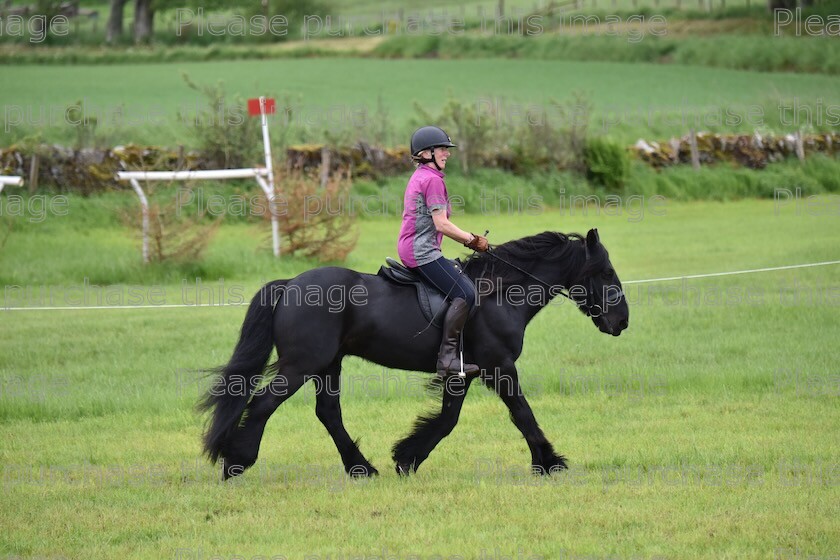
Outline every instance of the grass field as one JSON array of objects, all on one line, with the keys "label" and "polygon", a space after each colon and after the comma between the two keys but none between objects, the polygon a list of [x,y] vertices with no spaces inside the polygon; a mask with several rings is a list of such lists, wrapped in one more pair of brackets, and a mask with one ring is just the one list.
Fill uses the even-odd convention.
[{"label": "grass field", "polygon": [[[289,35],[299,36],[306,25],[304,18],[308,17],[311,22],[316,16],[326,32],[327,27],[332,34],[347,33],[350,26],[355,34],[361,34],[365,27],[371,29],[378,24],[403,18],[403,29],[411,20],[432,29],[432,21],[463,21],[468,26],[491,21],[498,17],[500,3],[504,9],[505,17],[515,22],[534,13],[548,18],[549,2],[542,0],[508,0],[501,3],[496,0],[468,0],[455,6],[444,0],[431,0],[420,6],[406,7],[404,2],[393,0],[382,2],[338,0],[275,6],[270,13],[287,16]],[[681,3],[676,0],[600,0],[584,0],[579,2],[558,2],[553,4],[555,14],[611,10],[611,13],[626,13],[639,14],[666,13],[670,16],[677,14],[690,19],[736,17],[748,14],[760,20],[766,14],[754,5],[749,10],[749,2],[742,0],[723,2],[708,0],[696,3]],[[81,8],[98,12],[98,17],[81,17],[70,20],[69,34],[52,36],[46,44],[104,44],[107,18],[110,11],[109,4],[97,2],[81,2]],[[169,44],[178,42],[176,31],[178,24],[189,19],[198,20],[198,6],[187,5],[170,8],[158,7],[155,17],[155,40]],[[235,14],[248,18],[263,11],[247,4],[238,8],[226,9],[202,6],[204,14],[221,22]],[[28,35],[21,37],[20,30],[0,34],[0,41],[24,43],[31,39]],[[124,26],[126,43],[130,42],[133,19],[133,10],[124,10]],[[192,37],[194,43],[207,42],[207,32],[200,38]],[[14,0],[11,5],[28,5],[26,0]],[[234,37],[213,37],[215,43]],[[43,40],[36,33],[35,44]]]},{"label": "grass field", "polygon": [[[603,335],[562,297],[536,316],[526,331],[524,352],[517,364],[527,398],[546,435],[571,468],[548,478],[530,474],[528,447],[494,393],[473,384],[458,425],[410,479],[396,476],[390,446],[408,434],[417,415],[441,405],[425,388],[426,374],[390,370],[350,357],[343,362],[342,407],[347,430],[381,474],[372,480],[351,480],[314,409],[314,386],[307,386],[282,406],[268,423],[258,463],[243,475],[226,483],[200,453],[205,418],[193,408],[211,381],[197,371],[228,361],[252,294],[267,280],[291,277],[321,264],[304,258],[270,256],[268,224],[260,217],[234,215],[233,205],[258,191],[251,182],[188,185],[202,194],[225,199],[222,222],[200,262],[141,264],[139,235],[125,224],[139,206],[129,189],[83,196],[50,191],[46,178],[34,193],[8,186],[0,196],[0,458],[0,560],[115,558],[198,560],[413,560],[824,559],[840,557],[840,422],[837,330],[840,292],[840,159],[812,154],[755,171],[725,164],[657,170],[635,161],[621,188],[609,194],[575,171],[514,173],[481,167],[464,176],[457,151],[446,176],[452,193],[465,197],[453,216],[458,225],[498,243],[543,231],[584,232],[596,226],[622,280],[630,310],[630,328],[617,338]],[[55,143],[69,147],[139,144],[199,147],[196,118],[208,101],[184,82],[223,87],[230,101],[270,94],[282,110],[270,122],[276,155],[291,143],[404,145],[415,126],[440,121],[458,143],[480,137],[457,129],[473,108],[494,134],[519,125],[510,142],[567,135],[568,119],[553,103],[591,103],[588,134],[626,145],[699,131],[760,133],[835,131],[840,123],[839,46],[829,37],[771,37],[772,15],[750,0],[582,0],[574,13],[665,16],[668,34],[654,37],[649,23],[620,23],[616,38],[595,24],[560,25],[546,14],[539,37],[475,28],[479,18],[503,4],[509,17],[545,10],[548,0],[433,0],[409,7],[396,0],[328,0],[323,6],[342,38],[278,41],[271,37],[177,37],[174,11],[159,3],[152,46],[130,47],[130,6],[125,10],[127,35],[118,47],[102,47],[109,2],[94,0],[82,6],[99,10],[99,19],[74,20],[68,36],[36,44],[1,29],[0,148]],[[354,181],[350,203],[357,213],[358,243],[342,266],[372,274],[394,252],[406,175]],[[358,36],[360,26],[394,16],[402,6],[404,15],[465,17],[466,36],[400,35],[392,21],[383,37]],[[662,278],[832,261],[821,266],[676,280]],[[162,183],[146,186],[152,202],[163,202],[176,187]],[[67,108],[79,103],[94,126],[73,126]],[[298,14],[309,3],[269,2],[271,10]],[[804,13],[837,13],[837,0],[825,0]],[[464,256],[465,248],[446,240],[446,256]],[[197,203],[179,207],[189,218],[203,208]],[[440,115],[452,99],[463,107]]]},{"label": "grass field", "polygon": [[[409,430],[413,417],[435,403],[418,389],[416,374],[390,371],[351,359],[346,360],[343,408],[348,430],[383,475],[372,481],[350,481],[341,473],[339,458],[313,411],[313,392],[304,390],[281,407],[268,425],[259,463],[243,477],[223,485],[199,455],[202,421],[191,408],[206,383],[190,371],[226,361],[244,315],[243,306],[82,311],[0,311],[0,455],[5,506],[0,513],[0,556],[31,558],[381,558],[738,558],[830,558],[840,551],[837,466],[839,421],[836,337],[840,268],[836,266],[626,287],[631,310],[630,329],[617,339],[605,337],[569,305],[551,305],[530,324],[519,366],[532,407],[546,434],[570,460],[570,473],[542,480],[527,474],[528,450],[499,399],[476,386],[467,399],[460,424],[412,479],[400,480],[392,470],[389,447]],[[533,215],[471,214],[458,217],[458,225],[476,231],[490,228],[493,243],[549,229],[578,232],[597,226],[623,281],[839,259],[840,233],[836,195],[782,205],[767,201],[677,203],[670,199],[640,220],[631,215],[545,209]],[[156,289],[169,304],[195,300],[195,272],[229,303],[250,295],[263,280],[296,274],[313,263],[255,253],[258,237],[249,223],[223,225],[200,268],[139,272],[137,241],[108,214],[114,197],[70,198],[67,215],[34,222],[17,217],[0,253],[0,278],[5,286],[4,305],[39,305],[38,297],[54,289],[58,305],[89,279],[127,278],[124,284],[109,287],[118,298],[133,289],[150,302]],[[394,217],[360,220],[361,240],[345,265],[372,273],[394,249]],[[451,243],[444,250],[453,258],[463,250]],[[29,297],[9,286],[30,287]]]},{"label": "grass field", "polygon": [[[685,134],[692,125],[699,130],[793,130],[825,127],[840,114],[840,77],[740,71],[670,65],[495,59],[455,60],[392,60],[321,58],[288,60],[52,67],[46,73],[40,65],[4,67],[4,85],[0,94],[4,143],[34,133],[47,140],[73,141],[75,133],[64,117],[66,107],[82,102],[88,115],[98,118],[96,132],[106,146],[133,142],[172,145],[194,143],[195,115],[207,102],[183,82],[182,72],[198,83],[211,85],[223,80],[226,91],[243,99],[261,94],[273,95],[293,109],[288,121],[276,116],[271,128],[278,142],[287,123],[305,139],[317,141],[346,132],[369,136],[382,125],[392,133],[384,140],[397,145],[411,132],[416,102],[435,115],[450,96],[474,107],[479,114],[513,124],[528,124],[527,111],[546,109],[548,122],[562,126],[564,117],[551,108],[550,101],[568,102],[577,91],[593,104],[591,131],[631,143],[641,136],[665,137]],[[793,103],[812,106],[809,112],[793,109]],[[741,119],[737,127],[724,124],[732,116]],[[791,107],[780,116],[780,102]],[[434,76],[434,80],[417,80],[416,76]]]}]

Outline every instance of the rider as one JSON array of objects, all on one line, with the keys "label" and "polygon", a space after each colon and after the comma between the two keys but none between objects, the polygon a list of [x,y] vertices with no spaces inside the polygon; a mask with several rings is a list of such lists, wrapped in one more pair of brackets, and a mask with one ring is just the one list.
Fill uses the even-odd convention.
[{"label": "rider", "polygon": [[[475,251],[488,251],[488,243],[485,237],[464,231],[449,220],[451,210],[443,172],[450,153],[449,149],[456,146],[442,129],[434,126],[425,126],[415,131],[411,138],[411,153],[416,169],[408,182],[405,193],[403,219],[398,242],[398,254],[403,263],[409,268],[418,272],[425,282],[435,287],[450,300],[451,304],[444,319],[442,341],[437,362],[437,374],[442,377],[455,373],[460,374],[462,366],[458,351],[458,344],[461,332],[475,302],[475,291],[471,282],[441,253],[441,243],[444,235]],[[463,364],[463,373],[472,375],[479,372],[478,366],[471,364]]]}]

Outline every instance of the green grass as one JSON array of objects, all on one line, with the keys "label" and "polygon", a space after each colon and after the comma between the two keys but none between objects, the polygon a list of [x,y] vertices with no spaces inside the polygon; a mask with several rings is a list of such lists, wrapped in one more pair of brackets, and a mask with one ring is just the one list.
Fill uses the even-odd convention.
[{"label": "green grass", "polygon": [[363,56],[393,58],[491,58],[496,57],[550,60],[667,63],[770,72],[784,72],[840,74],[836,44],[821,37],[795,37],[792,30],[782,38],[753,32],[747,23],[745,33],[736,28],[719,31],[707,25],[695,30],[694,24],[684,22],[681,31],[663,36],[667,29],[661,21],[638,26],[624,23],[615,29],[607,25],[609,14],[584,14],[588,17],[600,17],[601,25],[577,23],[568,18],[560,29],[571,28],[570,32],[535,29],[527,36],[525,24],[518,24],[522,30],[494,34],[492,22],[485,30],[478,26],[465,35],[429,33],[367,35],[361,31],[337,38],[328,35],[271,43],[204,40],[203,44],[165,44],[136,48],[118,48],[93,45],[30,47],[7,45],[0,49],[0,62],[9,65],[38,64],[42,65],[129,64],[283,59]]},{"label": "green grass", "polygon": [[[379,379],[412,377],[348,358],[342,407],[348,430],[382,474],[377,480],[352,482],[339,473],[339,458],[313,411],[313,393],[305,389],[281,407],[268,425],[258,466],[238,480],[222,485],[198,454],[202,421],[191,408],[204,384],[190,370],[222,363],[229,356],[245,311],[242,307],[41,312],[0,311],[0,456],[5,504],[0,516],[0,554],[14,557],[179,558],[282,556],[287,558],[352,556],[571,557],[714,558],[831,557],[840,547],[836,526],[838,434],[836,322],[840,266],[661,284],[626,285],[631,308],[630,329],[617,339],[603,336],[579,313],[559,302],[540,313],[528,328],[524,353],[518,364],[534,412],[551,441],[571,460],[571,473],[544,481],[527,475],[528,449],[498,398],[475,386],[465,403],[461,422],[411,480],[399,480],[392,470],[389,448],[434,401],[393,381],[383,393]],[[533,215],[473,214],[455,216],[459,226],[475,231],[490,229],[493,243],[548,229],[579,232],[597,226],[623,281],[838,259],[837,197],[816,198],[816,206],[778,205],[771,201],[666,203],[657,214],[608,216],[595,211],[546,209]],[[84,278],[124,278],[116,290],[161,288],[171,304],[182,300],[181,277],[193,286],[196,279],[183,269],[140,272],[136,240],[111,217],[116,197],[70,198],[70,214],[35,223],[17,218],[0,256],[2,284],[48,285],[62,295]],[[254,253],[257,240],[249,223],[223,225],[207,256],[205,281],[217,286],[218,274],[249,297],[263,279],[290,276],[313,264]],[[345,265],[371,273],[394,248],[396,217],[360,220],[361,240]],[[457,257],[464,249],[448,241],[444,252]]]},{"label": "green grass", "polygon": [[[212,6],[187,5],[169,8],[158,5],[155,13],[153,43],[159,45],[176,45],[265,44],[299,38],[304,34],[305,17],[310,17],[309,32],[315,31],[310,19],[316,15],[321,18],[321,36],[357,37],[369,35],[385,28],[390,34],[405,33],[420,28],[430,31],[438,29],[442,21],[472,29],[495,21],[500,3],[495,0],[469,0],[454,6],[444,0],[433,0],[418,6],[396,0],[384,2],[351,2],[340,0],[311,3],[289,3],[272,7],[271,15],[280,14],[287,17],[286,35],[274,35],[251,30],[247,33],[210,34],[205,27],[200,35],[195,28],[183,31],[178,35],[178,9],[191,10],[194,21],[198,21],[198,7],[202,7],[205,17],[214,17],[217,23],[233,21],[234,16],[248,18],[263,11],[252,5],[222,9]],[[721,19],[750,17],[760,21],[769,19],[765,10],[755,5],[747,8],[745,0],[730,0],[725,7],[708,0],[700,3],[650,0],[579,1],[577,8],[570,2],[555,3],[554,16],[578,13],[638,14],[642,15],[663,14],[672,20]],[[50,33],[45,36],[15,29],[0,35],[0,43],[28,46],[69,47],[104,45],[106,24],[110,11],[109,4],[86,3],[81,8],[98,11],[98,18],[83,17],[71,19],[68,33]],[[507,0],[504,5],[506,19],[516,22],[536,13],[547,23],[550,19],[547,1]],[[117,43],[128,48],[132,42],[133,10],[124,10],[124,37]],[[804,16],[820,11],[830,13],[832,3],[824,6],[807,9]]]},{"label": "green grass", "polygon": [[[787,71],[832,74],[840,74],[840,65],[830,53],[837,53],[837,43],[814,38],[803,39],[789,35],[784,37],[729,34],[713,34],[703,37],[671,37],[665,24],[636,27],[620,27],[616,30],[608,30],[607,25],[585,27],[583,23],[574,23],[566,18],[563,25],[577,32],[539,32],[536,37],[523,36],[467,35],[463,36],[393,37],[377,45],[373,52],[378,55],[392,58],[411,57],[421,58],[438,57],[447,59],[501,57],[558,60],[667,63],[772,72]],[[607,21],[605,16],[598,21]]]},{"label": "green grass", "polygon": [[[78,279],[87,277],[92,284],[179,283],[181,278],[198,276],[208,281],[235,276],[257,277],[267,280],[276,275],[291,274],[304,262],[283,260],[278,264],[269,254],[270,238],[263,217],[253,215],[250,205],[261,200],[256,186],[247,182],[233,184],[201,182],[185,185],[193,190],[192,202],[178,206],[181,215],[188,218],[221,219],[225,225],[201,262],[144,266],[139,261],[139,231],[131,231],[125,218],[141,210],[136,196],[128,190],[106,193],[87,198],[44,192],[29,196],[10,188],[0,199],[0,240],[5,262],[0,271],[0,282],[10,285],[72,284]],[[580,207],[585,201],[598,200],[604,214],[616,214],[616,199],[627,222],[640,222],[659,211],[655,197],[671,202],[704,201],[737,201],[746,198],[781,198],[780,209],[806,204],[793,198],[798,188],[804,197],[827,194],[825,212],[832,214],[831,202],[840,196],[840,162],[833,158],[812,155],[803,165],[796,160],[771,165],[765,170],[734,169],[725,165],[711,166],[698,173],[686,166],[655,171],[636,161],[628,184],[619,193],[593,187],[573,173],[541,173],[520,176],[493,169],[480,169],[466,177],[457,169],[457,160],[450,160],[449,181],[457,187],[452,199],[454,215],[492,219],[503,216],[544,214],[547,208],[575,208],[575,212],[584,212]],[[355,181],[349,196],[332,205],[330,210],[356,214],[365,229],[380,220],[393,219],[401,215],[407,173],[377,181]],[[165,206],[177,196],[179,186],[162,183],[146,187],[150,202]],[[57,250],[68,258],[56,260],[50,255]],[[15,239],[39,239],[40,243],[21,243]],[[97,253],[87,249],[94,239],[98,245]],[[583,215],[597,215],[597,206]],[[477,230],[487,229],[491,224],[478,224]],[[42,266],[43,260],[52,263],[48,269]]]},{"label": "green grass", "polygon": [[[64,120],[65,107],[84,101],[88,114],[98,118],[96,132],[102,145],[133,143],[194,146],[196,105],[203,109],[206,101],[186,86],[181,76],[186,72],[196,83],[213,84],[221,80],[228,94],[245,98],[262,94],[275,95],[280,103],[292,108],[291,127],[278,116],[272,122],[273,138],[318,142],[330,137],[366,138],[392,145],[404,143],[414,124],[416,102],[435,115],[450,97],[474,107],[480,114],[514,124],[527,125],[527,110],[544,109],[551,124],[562,126],[562,118],[550,105],[551,100],[568,101],[577,91],[593,104],[592,131],[598,134],[609,134],[629,144],[641,136],[657,138],[685,134],[692,125],[699,130],[789,130],[780,120],[779,103],[811,104],[814,128],[825,129],[840,103],[840,77],[753,72],[670,65],[494,59],[448,60],[385,60],[328,58],[320,59],[59,67],[6,66],[0,104],[4,106],[4,144],[29,135],[52,141],[72,142],[76,132]],[[720,125],[727,109],[741,119],[738,126]],[[435,75],[435,80],[416,80],[423,75]],[[798,125],[808,125],[801,112]]]}]

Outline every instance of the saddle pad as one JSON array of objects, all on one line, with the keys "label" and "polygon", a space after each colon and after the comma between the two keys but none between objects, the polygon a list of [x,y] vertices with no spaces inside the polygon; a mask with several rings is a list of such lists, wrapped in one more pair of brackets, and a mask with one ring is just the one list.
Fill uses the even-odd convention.
[{"label": "saddle pad", "polygon": [[449,306],[449,302],[438,290],[424,283],[418,274],[410,270],[393,259],[385,258],[388,266],[382,265],[379,270],[378,275],[395,284],[409,287],[413,286],[417,294],[418,304],[425,319],[436,327],[442,327],[443,319]]}]

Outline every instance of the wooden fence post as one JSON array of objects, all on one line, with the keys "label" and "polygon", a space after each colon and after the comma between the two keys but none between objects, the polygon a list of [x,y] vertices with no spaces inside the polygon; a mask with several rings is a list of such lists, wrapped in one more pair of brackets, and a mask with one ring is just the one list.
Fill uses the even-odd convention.
[{"label": "wooden fence post", "polygon": [[330,172],[330,151],[328,147],[324,146],[321,150],[321,170],[320,185],[322,189],[326,187],[329,178]]},{"label": "wooden fence post", "polygon": [[795,151],[796,155],[800,162],[804,162],[805,158],[803,140],[801,130],[797,130],[794,135],[795,147]]},{"label": "wooden fence post", "polygon": [[34,193],[37,189],[38,185],[39,159],[38,153],[33,153],[30,164],[29,191],[30,193]]},{"label": "wooden fence post", "polygon": [[692,166],[695,170],[699,170],[700,168],[699,152],[697,144],[696,133],[694,129],[692,128],[689,133],[689,142],[691,157]]}]

